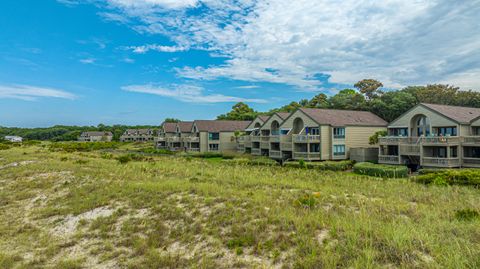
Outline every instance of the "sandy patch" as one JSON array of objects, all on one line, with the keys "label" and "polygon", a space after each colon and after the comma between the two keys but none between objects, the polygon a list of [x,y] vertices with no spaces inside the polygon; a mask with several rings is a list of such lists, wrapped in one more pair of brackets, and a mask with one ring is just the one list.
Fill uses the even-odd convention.
[{"label": "sandy patch", "polygon": [[68,215],[60,224],[53,229],[53,233],[59,236],[64,237],[71,235],[75,232],[80,221],[81,220],[92,220],[96,219],[100,217],[108,217],[113,214],[115,210],[108,207],[99,207],[76,216],[72,215]]},{"label": "sandy patch", "polygon": [[1,166],[0,165],[0,170],[12,167],[14,167],[26,165],[37,162],[35,161],[22,161],[20,162],[15,162]]}]

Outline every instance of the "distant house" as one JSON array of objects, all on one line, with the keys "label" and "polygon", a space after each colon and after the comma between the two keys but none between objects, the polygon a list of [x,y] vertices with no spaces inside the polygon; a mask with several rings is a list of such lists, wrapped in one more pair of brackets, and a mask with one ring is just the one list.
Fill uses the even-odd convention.
[{"label": "distant house", "polygon": [[124,133],[120,138],[121,143],[122,142],[144,142],[153,141],[156,131],[152,129],[127,129]]},{"label": "distant house", "polygon": [[88,132],[84,132],[78,137],[78,141],[87,142],[94,142],[105,141],[107,142],[112,141],[113,137],[113,134],[110,132],[103,132],[95,131],[92,131]]},{"label": "distant house", "polygon": [[5,136],[5,140],[12,142],[19,143],[21,143],[23,140],[23,138],[18,136]]}]

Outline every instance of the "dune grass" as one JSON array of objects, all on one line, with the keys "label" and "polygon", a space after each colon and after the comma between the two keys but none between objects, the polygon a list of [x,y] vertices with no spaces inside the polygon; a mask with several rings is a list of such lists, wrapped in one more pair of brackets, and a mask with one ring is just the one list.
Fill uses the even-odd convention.
[{"label": "dune grass", "polygon": [[458,217],[460,211],[469,216],[480,211],[480,190],[472,187],[452,186],[427,186],[404,179],[385,180],[343,172],[334,172],[251,165],[191,158],[174,158],[166,156],[154,156],[147,159],[121,163],[116,159],[118,152],[107,158],[103,152],[50,152],[46,146],[14,147],[0,152],[0,268],[189,268],[378,268],[480,268],[480,219],[476,217]]}]

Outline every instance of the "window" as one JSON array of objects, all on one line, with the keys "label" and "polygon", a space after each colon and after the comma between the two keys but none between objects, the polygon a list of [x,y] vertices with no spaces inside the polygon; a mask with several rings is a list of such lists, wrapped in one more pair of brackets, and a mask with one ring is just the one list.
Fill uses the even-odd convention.
[{"label": "window", "polygon": [[333,130],[335,140],[336,139],[344,139],[345,137],[345,128],[334,128]]},{"label": "window", "polygon": [[306,127],[306,134],[313,135],[320,135],[320,131],[318,127]]},{"label": "window", "polygon": [[320,144],[310,144],[310,152],[312,152],[316,153],[320,152]]},{"label": "window", "polygon": [[438,127],[437,130],[439,137],[440,135],[445,136],[457,136],[457,128],[455,127]]},{"label": "window", "polygon": [[389,129],[389,135],[392,136],[408,136],[408,128],[393,128]]},{"label": "window", "polygon": [[280,132],[281,135],[287,135],[288,133],[291,129],[281,129]]},{"label": "window", "polygon": [[219,140],[219,133],[209,133],[208,139],[211,140]]},{"label": "window", "polygon": [[209,144],[209,150],[212,151],[218,151],[219,149],[219,144]]},{"label": "window", "polygon": [[345,145],[334,145],[333,152],[334,156],[338,156],[345,155]]}]

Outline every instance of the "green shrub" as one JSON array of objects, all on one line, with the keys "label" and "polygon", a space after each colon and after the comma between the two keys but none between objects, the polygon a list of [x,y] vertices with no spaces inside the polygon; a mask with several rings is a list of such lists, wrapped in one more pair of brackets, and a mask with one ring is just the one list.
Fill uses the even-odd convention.
[{"label": "green shrub", "polygon": [[363,163],[358,163],[354,165],[353,170],[355,173],[365,175],[388,178],[403,178],[408,176],[408,168],[404,166],[385,165],[362,162]]},{"label": "green shrub", "polygon": [[225,163],[229,163],[237,165],[247,165],[266,166],[275,166],[279,163],[272,159],[263,157],[259,157],[261,158],[250,158],[252,159],[245,158],[241,158],[227,159],[222,161]]},{"label": "green shrub", "polygon": [[7,150],[11,148],[11,146],[7,144],[4,143],[0,143],[0,150]]},{"label": "green shrub", "polygon": [[23,141],[22,144],[24,146],[29,146],[40,145],[41,143],[41,141],[35,140],[25,140],[27,141]]},{"label": "green shrub", "polygon": [[308,209],[310,209],[314,208],[317,202],[314,196],[310,194],[306,194],[302,196],[294,201],[294,205],[300,207]]},{"label": "green shrub", "polygon": [[338,161],[334,161],[312,162],[302,162],[303,160],[298,161],[300,162],[285,162],[284,165],[286,167],[299,168],[303,168],[321,170],[326,171],[324,170],[335,171],[344,171],[348,170],[352,168],[354,162],[349,160]]},{"label": "green shrub", "polygon": [[114,149],[118,147],[120,143],[116,142],[56,142],[49,145],[49,149],[52,151],[78,152],[87,152],[97,150],[110,149]]},{"label": "green shrub", "polygon": [[424,168],[422,169],[421,169],[417,172],[421,175],[424,175],[429,174],[442,172],[446,171],[446,169],[442,169],[428,168]]},{"label": "green shrub", "polygon": [[130,155],[121,155],[123,156],[119,156],[115,159],[117,159],[119,163],[124,164],[128,163],[129,162],[133,160],[131,159]]},{"label": "green shrub", "polygon": [[480,215],[476,210],[470,209],[465,209],[461,210],[457,210],[455,213],[455,217],[457,220],[466,221],[471,221],[476,219],[480,217]]},{"label": "green shrub", "polygon": [[480,186],[480,170],[476,169],[443,169],[445,170],[431,171],[427,172],[429,173],[424,173],[414,178],[414,181],[425,184],[444,185],[461,185]]},{"label": "green shrub", "polygon": [[151,154],[167,155],[171,155],[175,154],[175,152],[165,149],[148,148],[144,148],[144,149],[139,150],[144,153]]}]

